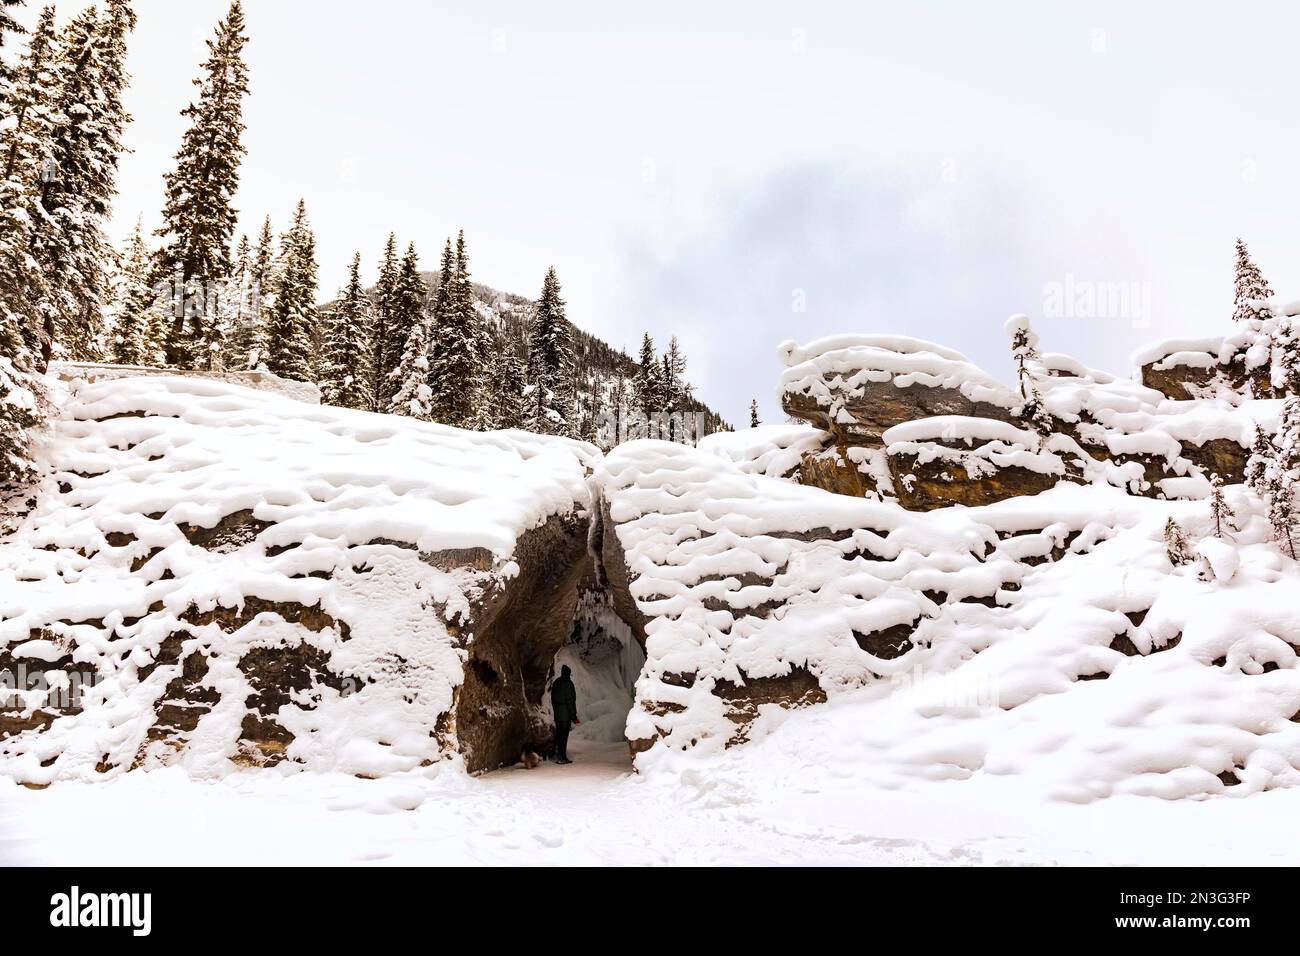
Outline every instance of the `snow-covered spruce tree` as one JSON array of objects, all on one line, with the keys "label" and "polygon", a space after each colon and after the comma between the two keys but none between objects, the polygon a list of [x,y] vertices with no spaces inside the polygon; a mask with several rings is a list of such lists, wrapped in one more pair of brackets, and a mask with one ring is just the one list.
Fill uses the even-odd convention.
[{"label": "snow-covered spruce tree", "polygon": [[1276,453],[1276,449],[1270,436],[1262,427],[1256,424],[1252,446],[1245,469],[1245,481],[1248,487],[1261,496],[1265,494],[1264,480],[1268,469]]},{"label": "snow-covered spruce tree", "polygon": [[1272,297],[1273,291],[1263,277],[1259,269],[1251,259],[1244,241],[1238,237],[1235,247],[1234,311],[1232,318],[1236,321],[1268,317],[1270,313],[1267,308],[1252,304]]},{"label": "snow-covered spruce tree", "polygon": [[650,335],[647,331],[643,336],[639,354],[638,369],[633,381],[634,406],[645,418],[648,424],[651,420],[656,420],[663,405],[663,392],[661,378],[661,365],[657,359],[653,342]]},{"label": "snow-covered spruce tree", "polygon": [[48,159],[39,181],[41,227],[32,234],[31,253],[48,278],[50,297],[46,306],[43,355],[54,351],[71,358],[97,359],[103,356],[104,318],[110,296],[110,268],[115,254],[103,228],[116,192],[116,175],[124,130],[130,119],[121,99],[129,79],[125,69],[126,39],[136,20],[127,0],[109,0],[102,15],[91,7],[72,19],[62,32],[53,66],[55,93]]},{"label": "snow-covered spruce tree", "polygon": [[360,253],[356,252],[351,265],[348,284],[341,292],[333,310],[327,318],[323,347],[322,373],[320,381],[322,399],[326,404],[368,410],[373,407],[370,366],[371,355],[369,334],[372,324],[372,306],[360,279]]},{"label": "snow-covered spruce tree", "polygon": [[282,279],[285,261],[277,249],[271,218],[268,214],[264,219],[250,263],[247,314],[243,327],[237,331],[231,346],[231,353],[237,366],[246,369],[265,368],[268,354],[269,324],[270,312],[275,300],[275,291]]},{"label": "snow-covered spruce tree", "polygon": [[535,307],[529,339],[528,380],[532,387],[527,415],[527,427],[532,431],[543,434],[569,434],[571,429],[573,356],[571,333],[564,309],[565,304],[560,295],[561,289],[553,266],[545,276],[541,295]]},{"label": "snow-covered spruce tree", "polygon": [[[199,95],[180,114],[190,121],[175,157],[176,167],[165,176],[164,225],[157,231],[164,241],[158,257],[158,279],[177,282],[187,299],[197,285],[224,281],[230,270],[230,247],[238,215],[231,204],[239,184],[239,167],[246,149],[240,141],[245,128],[242,118],[243,99],[248,91],[248,71],[241,54],[247,39],[240,0],[233,0],[225,19],[218,24],[214,38],[206,42],[210,53],[202,65],[203,75],[194,81]],[[200,353],[208,350],[215,338],[211,304],[205,310],[186,308],[175,321],[168,347],[168,362],[187,368],[206,360]]]},{"label": "snow-covered spruce tree", "polygon": [[433,393],[432,412],[434,420],[459,427],[471,428],[477,423],[479,407],[477,391],[481,381],[479,370],[479,335],[477,311],[466,300],[465,290],[470,280],[462,234],[453,255],[449,239],[444,249],[438,293],[435,302],[433,339],[430,349],[430,379]]},{"label": "snow-covered spruce tree", "polygon": [[524,403],[523,398],[526,378],[525,363],[518,355],[514,344],[504,329],[494,326],[487,331],[492,343],[490,348],[489,401],[483,404],[491,409],[490,419],[485,427],[500,429],[515,429],[525,427]]},{"label": "snow-covered spruce tree", "polygon": [[1191,555],[1185,533],[1175,518],[1169,517],[1164,528],[1164,538],[1167,556],[1171,564],[1176,567],[1187,564],[1191,561]]},{"label": "snow-covered spruce tree", "polygon": [[1293,479],[1280,468],[1269,468],[1265,483],[1268,506],[1267,514],[1274,538],[1282,549],[1294,559],[1297,558],[1295,539],[1295,527],[1296,519],[1294,497]]},{"label": "snow-covered spruce tree", "polygon": [[1239,531],[1235,513],[1227,502],[1223,493],[1224,482],[1218,474],[1212,474],[1210,480],[1211,484],[1210,513],[1215,536],[1221,538],[1229,537],[1231,532]]},{"label": "snow-covered spruce tree", "polygon": [[8,98],[13,88],[14,70],[11,59],[5,48],[12,48],[11,37],[27,32],[9,11],[13,8],[24,4],[25,0],[0,0],[0,115],[4,115],[7,111]]},{"label": "snow-covered spruce tree", "polygon": [[[407,378],[417,373],[412,371],[411,358],[407,353],[412,346],[413,338],[417,336],[426,358],[418,367],[418,374],[424,384],[428,383],[428,318],[426,309],[427,287],[420,274],[418,255],[412,242],[402,258],[391,292],[387,322],[387,332],[391,336],[403,331],[405,338],[398,356],[398,365],[388,373],[389,404],[385,411],[395,411],[400,404],[409,404],[410,389],[415,386],[407,387]],[[408,397],[400,400],[398,395],[405,389]],[[425,399],[426,413],[423,417],[427,418],[427,399]]]},{"label": "snow-covered spruce tree", "polygon": [[388,412],[425,421],[430,420],[430,404],[432,392],[428,384],[428,346],[426,333],[427,317],[421,314],[411,325],[406,345],[398,367],[391,374],[397,385]]},{"label": "snow-covered spruce tree", "polygon": [[1284,317],[1278,319],[1272,345],[1272,385],[1277,393],[1283,395],[1300,395],[1300,325],[1294,317]]},{"label": "snow-covered spruce tree", "polygon": [[394,300],[400,267],[395,234],[390,232],[386,242],[374,291],[374,310],[370,337],[371,347],[372,400],[376,411],[387,411],[393,392],[392,374],[399,364],[409,329],[394,329],[391,317],[394,309]]},{"label": "snow-covered spruce tree", "polygon": [[221,298],[221,323],[227,334],[224,362],[224,367],[231,370],[248,369],[254,351],[258,348],[261,332],[255,311],[257,304],[256,281],[254,275],[254,254],[247,235],[242,235],[236,247],[229,280]]},{"label": "snow-covered spruce tree", "polygon": [[150,281],[153,265],[153,257],[146,241],[141,224],[138,219],[135,228],[119,258],[120,266],[114,308],[114,319],[109,342],[109,357],[113,362],[126,365],[141,365],[150,363],[146,342],[146,334],[154,301],[154,294]]},{"label": "snow-covered spruce tree", "polygon": [[465,384],[469,411],[462,427],[481,430],[491,427],[492,411],[486,407],[490,400],[489,365],[492,356],[490,334],[483,317],[479,313],[470,272],[467,247],[463,230],[459,230],[457,237],[453,294],[453,307],[463,328],[467,329],[471,344]]},{"label": "snow-covered spruce tree", "polygon": [[0,354],[7,354],[23,369],[37,367],[49,353],[54,319],[53,284],[47,271],[34,253],[39,246],[51,242],[55,224],[45,217],[40,207],[41,176],[50,174],[57,88],[58,34],[53,6],[43,9],[15,73],[8,101],[8,114],[0,125],[0,159],[4,163],[0,180]]},{"label": "snow-covered spruce tree", "polygon": [[282,236],[281,245],[284,259],[283,270],[275,290],[275,301],[269,314],[267,368],[280,377],[304,381],[313,381],[313,344],[312,335],[317,323],[317,264],[315,258],[315,240],[308,221],[304,200],[299,199],[289,231]]},{"label": "snow-covered spruce tree", "polygon": [[761,423],[759,416],[758,404],[756,399],[751,399],[750,411],[751,427],[758,427]]},{"label": "snow-covered spruce tree", "polygon": [[1019,391],[1023,402],[1020,416],[1043,441],[1051,435],[1056,427],[1042,399],[1039,383],[1042,371],[1041,359],[1037,347],[1038,338],[1031,328],[1028,317],[1022,314],[1010,316],[1004,328],[1011,339],[1012,358],[1016,365]]},{"label": "snow-covered spruce tree", "polygon": [[1294,480],[1300,472],[1300,396],[1293,396],[1284,402],[1279,419],[1279,427],[1276,439],[1276,464]]}]

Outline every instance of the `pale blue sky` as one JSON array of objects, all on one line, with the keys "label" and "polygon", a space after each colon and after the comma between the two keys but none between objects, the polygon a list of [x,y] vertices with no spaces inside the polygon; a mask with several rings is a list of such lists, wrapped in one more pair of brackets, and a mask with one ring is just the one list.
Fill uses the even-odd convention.
[{"label": "pale blue sky", "polygon": [[[246,0],[252,90],[239,210],[250,233],[268,211],[282,229],[298,196],[305,197],[317,233],[323,292],[333,293],[355,248],[371,271],[388,230],[415,242],[431,268],[444,235],[465,228],[477,280],[532,296],[553,263],[577,324],[634,350],[642,330],[682,337],[701,396],[741,423],[751,395],[775,418],[776,343],[845,331],[894,331],[942,341],[1007,376],[1002,323],[1013,310],[1029,312],[1045,346],[1124,373],[1131,348],[1152,338],[1216,331],[1230,315],[1232,238],[1243,235],[1279,292],[1300,297],[1300,245],[1291,228],[1300,195],[1293,49],[1300,18],[1282,3],[679,3],[434,3],[411,0]],[[226,9],[225,0],[136,0],[141,24],[132,43],[131,154],[123,163],[114,235],[124,235],[140,212],[152,226],[205,38]],[[1139,285],[1151,302],[1140,317],[1043,317],[1045,285],[1067,279]]]}]

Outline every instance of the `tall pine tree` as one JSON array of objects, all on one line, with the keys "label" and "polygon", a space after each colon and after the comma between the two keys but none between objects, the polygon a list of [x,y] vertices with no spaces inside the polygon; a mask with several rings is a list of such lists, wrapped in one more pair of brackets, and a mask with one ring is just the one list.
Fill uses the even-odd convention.
[{"label": "tall pine tree", "polygon": [[44,244],[50,242],[54,225],[40,210],[40,179],[50,174],[57,88],[58,35],[54,7],[46,6],[42,12],[16,72],[8,103],[9,114],[0,126],[0,143],[4,164],[0,187],[0,355],[12,359],[20,369],[36,368],[51,346],[48,331],[53,325],[55,311],[51,277],[35,253]]},{"label": "tall pine tree", "polygon": [[1232,317],[1236,322],[1259,317],[1266,317],[1270,314],[1267,307],[1257,307],[1251,302],[1271,298],[1274,293],[1251,258],[1243,239],[1237,238],[1235,248],[1234,311]]},{"label": "tall pine tree", "polygon": [[435,300],[433,339],[430,346],[431,415],[434,420],[463,428],[472,428],[479,424],[481,376],[481,332],[469,276],[468,259],[462,231],[453,256],[449,239],[444,249],[438,293]]},{"label": "tall pine tree", "polygon": [[154,294],[150,281],[153,257],[144,236],[142,225],[138,222],[120,258],[121,262],[109,356],[113,362],[130,365],[148,364],[150,360],[146,340],[151,308],[154,304]]},{"label": "tall pine tree", "polygon": [[283,270],[275,290],[275,300],[270,312],[268,327],[268,369],[277,376],[302,381],[311,381],[313,377],[313,332],[317,323],[317,264],[315,258],[315,240],[309,225],[304,201],[299,199],[290,230],[282,238]]},{"label": "tall pine tree", "polygon": [[158,232],[164,241],[158,257],[159,278],[176,283],[178,295],[186,297],[188,303],[203,302],[204,308],[187,306],[179,310],[168,347],[168,360],[174,364],[191,367],[214,341],[213,307],[198,288],[214,282],[224,282],[230,270],[230,247],[238,214],[231,204],[238,187],[240,163],[245,152],[241,139],[245,126],[242,120],[243,100],[248,90],[248,72],[241,55],[247,39],[240,0],[233,0],[225,19],[217,26],[215,37],[207,42],[209,54],[202,66],[204,75],[194,81],[199,95],[182,113],[190,122],[175,158],[176,168],[165,176],[164,224]]},{"label": "tall pine tree", "polygon": [[392,374],[399,364],[409,329],[396,330],[393,318],[396,290],[400,268],[395,234],[390,233],[386,242],[375,290],[375,302],[370,339],[371,343],[372,400],[376,411],[387,411],[395,388]]},{"label": "tall pine tree", "polygon": [[101,358],[104,318],[110,293],[109,268],[114,251],[103,229],[116,193],[116,176],[125,128],[130,118],[123,105],[123,92],[129,80],[125,67],[126,39],[135,24],[135,16],[127,0],[109,0],[102,15],[91,7],[72,19],[63,31],[54,67],[56,88],[55,115],[47,167],[40,180],[40,208],[47,227],[33,236],[33,253],[51,281],[52,295],[46,317],[45,334],[57,341],[59,353],[70,358]]},{"label": "tall pine tree", "polygon": [[388,411],[395,412],[401,407],[409,408],[416,395],[424,395],[419,400],[418,417],[428,418],[428,398],[412,379],[419,378],[419,385],[428,386],[427,329],[426,303],[427,287],[420,274],[418,256],[414,244],[410,243],[401,261],[389,295],[389,313],[386,320],[386,331],[391,340],[402,335],[401,349],[397,353],[397,365],[388,372]]},{"label": "tall pine tree", "polygon": [[328,404],[358,409],[371,409],[373,405],[370,368],[370,330],[372,323],[372,306],[360,280],[360,252],[354,255],[347,284],[328,319],[324,342],[323,371],[321,380],[322,400]]},{"label": "tall pine tree", "polygon": [[535,307],[529,342],[528,372],[530,391],[527,423],[530,430],[545,434],[576,434],[573,412],[574,387],[572,381],[574,361],[571,331],[565,312],[560,285],[553,266],[545,275],[541,295]]}]

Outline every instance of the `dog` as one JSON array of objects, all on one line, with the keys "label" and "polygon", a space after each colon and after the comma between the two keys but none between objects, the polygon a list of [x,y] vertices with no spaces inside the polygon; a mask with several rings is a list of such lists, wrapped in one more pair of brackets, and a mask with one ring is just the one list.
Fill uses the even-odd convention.
[{"label": "dog", "polygon": [[533,751],[526,748],[522,751],[520,758],[526,769],[530,770],[536,768],[541,763],[541,758]]}]

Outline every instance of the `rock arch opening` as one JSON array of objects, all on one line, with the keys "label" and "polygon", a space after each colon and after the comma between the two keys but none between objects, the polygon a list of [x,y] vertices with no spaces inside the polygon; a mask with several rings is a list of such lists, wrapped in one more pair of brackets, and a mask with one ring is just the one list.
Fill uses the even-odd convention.
[{"label": "rock arch opening", "polygon": [[[634,701],[635,684],[645,663],[644,632],[626,623],[626,577],[621,550],[603,534],[604,516],[599,506],[592,521],[586,515],[556,516],[519,538],[514,558],[519,572],[495,591],[484,595],[464,644],[468,655],[462,685],[457,690],[452,723],[458,748],[471,772],[492,770],[517,764],[527,751],[548,758],[553,752],[553,725],[549,695],[550,682],[568,664],[577,690],[580,721],[570,734],[570,754],[599,753],[602,760],[632,759],[625,736],[626,719]],[[615,566],[612,580],[606,569],[612,556]]]}]

